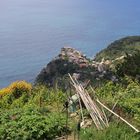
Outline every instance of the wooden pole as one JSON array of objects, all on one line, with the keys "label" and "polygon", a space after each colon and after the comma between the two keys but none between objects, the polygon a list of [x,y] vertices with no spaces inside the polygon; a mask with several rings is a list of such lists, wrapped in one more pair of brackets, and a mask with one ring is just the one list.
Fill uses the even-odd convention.
[{"label": "wooden pole", "polygon": [[106,109],[117,117],[119,118],[133,129],[138,133],[139,132],[140,132],[139,130],[132,125],[127,121],[117,114],[103,104],[97,99],[97,102]]},{"label": "wooden pole", "polygon": [[[84,117],[83,113],[82,106],[81,102],[80,97],[78,97],[80,108],[82,118],[82,122],[84,122]],[[79,96],[79,95],[78,94],[78,96]]]},{"label": "wooden pole", "polygon": [[[102,128],[98,119],[98,116],[103,123],[104,123],[103,118],[102,120],[102,115],[101,115],[102,113],[93,101],[91,101],[91,99],[87,91],[85,92],[84,88],[80,85],[76,79],[75,78],[75,82],[69,73],[69,76],[72,82],[73,82],[73,86],[74,86],[77,92],[80,96],[84,103],[88,111],[92,110],[91,111],[93,112],[90,112],[90,115],[94,122],[97,128],[97,129],[101,129]],[[104,108],[113,114],[124,122],[137,132],[140,132],[139,130],[132,125],[127,121],[117,114],[103,104],[98,100],[98,98],[95,100]],[[104,110],[103,112],[103,116],[105,116],[106,122],[108,126],[108,121],[106,117]],[[116,107],[117,102],[115,105]]]},{"label": "wooden pole", "polygon": [[84,97],[81,93],[81,89],[79,85],[77,85],[79,84],[75,82],[70,74],[68,74],[73,84],[73,85],[75,88],[78,94],[78,96],[79,94],[84,103],[86,107],[90,114],[90,115],[94,122],[98,130],[100,129],[100,128],[96,121],[97,118],[92,114],[91,110],[86,98],[84,98]]},{"label": "wooden pole", "polygon": [[102,117],[104,117],[104,116],[100,109],[96,107],[98,106],[95,104],[96,103],[92,101],[90,96],[89,95],[87,91],[85,91],[85,90],[82,86],[77,80],[72,78],[70,74],[69,75],[69,76],[73,84],[73,85],[75,88],[77,92],[83,101],[86,107],[90,114],[90,115],[94,122],[98,130],[99,129],[103,129],[101,122],[105,125],[103,126],[107,126],[107,125],[104,121]]},{"label": "wooden pole", "polygon": [[[96,114],[98,114],[95,116],[99,117],[99,118],[102,122],[104,125],[104,126],[108,126],[107,125],[102,118],[103,117],[103,113],[101,111],[97,106],[96,104],[91,98],[88,92],[86,92],[88,91],[84,89],[81,84],[79,84],[81,89],[81,91],[82,89],[84,93],[83,93],[89,101],[91,105],[91,107],[95,113]],[[77,82],[77,83],[79,82],[75,79]]]},{"label": "wooden pole", "polygon": [[[109,120],[106,115],[102,106],[102,111],[106,121],[107,127],[109,126]],[[92,91],[93,92],[96,99],[98,99],[97,94],[96,96],[95,91],[91,85],[90,86],[90,87]],[[115,106],[116,106],[116,105],[115,104]],[[98,106],[97,105],[97,107],[98,107]]]},{"label": "wooden pole", "polygon": [[[116,107],[119,100],[117,100],[113,106],[111,110],[114,112],[115,108]],[[110,114],[108,118],[109,123],[111,119],[113,115],[113,114]]]},{"label": "wooden pole", "polygon": [[94,122],[97,124],[100,129],[102,129],[99,119],[97,113],[93,107],[92,107],[91,103],[87,97],[85,93],[82,89],[80,85],[78,86],[80,91],[80,92],[82,99],[83,97],[83,101],[85,104],[89,104],[88,105],[87,109],[90,111],[90,116],[91,114],[92,118],[94,117],[95,118]]},{"label": "wooden pole", "polygon": [[88,98],[90,101],[92,105],[92,108],[94,108],[96,113],[98,114],[98,116],[104,125],[105,126],[106,126],[108,125],[104,122],[103,117],[104,116],[100,109],[97,107],[96,103],[92,100],[87,91],[86,92],[86,93],[88,97]]},{"label": "wooden pole", "polygon": [[94,115],[91,111],[92,111],[89,104],[87,100],[81,93],[81,92],[82,91],[78,92],[86,107],[90,114],[90,115],[94,122],[98,130],[100,129],[99,125],[97,123],[97,117],[95,116]]},{"label": "wooden pole", "polygon": [[107,117],[103,108],[102,106],[102,111],[104,115],[107,126],[108,127],[109,127],[109,123]]}]

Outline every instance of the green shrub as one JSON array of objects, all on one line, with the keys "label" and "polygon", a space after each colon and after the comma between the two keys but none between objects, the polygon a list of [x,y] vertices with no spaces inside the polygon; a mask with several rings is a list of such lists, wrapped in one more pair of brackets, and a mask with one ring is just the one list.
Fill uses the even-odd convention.
[{"label": "green shrub", "polygon": [[122,76],[126,76],[124,75],[131,76],[135,79],[136,77],[140,82],[140,61],[139,63],[140,59],[140,51],[136,51],[138,52],[136,53],[131,56],[132,55],[127,55],[127,57],[125,57],[124,62],[117,65],[116,67],[116,71],[117,75]]},{"label": "green shrub", "polygon": [[54,139],[56,136],[60,136],[65,134],[67,130],[65,124],[66,122],[65,117],[66,119],[65,115],[56,113],[49,113],[45,116],[40,113],[37,109],[33,108],[25,108],[24,110],[20,109],[18,109],[10,110],[10,112],[4,111],[6,112],[1,113],[0,118],[0,139],[3,140],[7,139],[12,140],[22,140],[22,139],[26,140],[30,139],[41,140],[45,139],[50,140]]},{"label": "green shrub", "polygon": [[120,84],[121,85],[110,83],[108,83],[104,86],[96,90],[97,94],[102,101],[110,107],[110,109],[112,108],[116,101],[118,101],[117,104],[117,105],[114,111],[116,111],[116,113],[122,113],[120,114],[127,117],[125,118],[129,118],[130,120],[131,121],[136,124],[137,127],[140,127],[139,119],[140,117],[140,84],[136,81],[130,80],[129,78],[125,78],[124,80],[126,85],[125,86]]},{"label": "green shrub", "polygon": [[101,131],[96,130],[98,129],[92,128],[82,129],[80,137],[81,137],[81,140],[138,140],[140,139],[140,135],[139,134],[135,134],[133,130],[132,130],[128,127],[124,125],[119,123],[120,124],[112,123],[109,127]]}]

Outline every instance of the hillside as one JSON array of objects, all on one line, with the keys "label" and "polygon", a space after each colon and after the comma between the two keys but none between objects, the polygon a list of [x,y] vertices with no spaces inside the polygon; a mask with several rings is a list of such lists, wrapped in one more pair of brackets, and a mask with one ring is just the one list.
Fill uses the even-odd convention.
[{"label": "hillside", "polygon": [[66,85],[67,81],[67,74],[69,73],[74,76],[78,78],[78,80],[79,80],[85,84],[88,82],[86,81],[90,81],[91,84],[94,83],[98,85],[99,83],[99,81],[103,81],[110,80],[114,79],[114,75],[109,69],[110,62],[106,61],[102,62],[97,62],[90,59],[89,59],[80,52],[73,48],[65,47],[66,48],[62,48],[59,54],[43,68],[37,76],[35,82],[35,84],[45,84],[51,86],[51,87],[56,85],[56,82],[58,86],[60,85],[62,89],[62,85],[64,86],[68,86]]},{"label": "hillside", "polygon": [[[140,41],[140,36],[129,36],[131,37],[126,37],[119,40],[115,41],[108,46],[108,47],[97,54],[94,60],[92,60],[83,55],[82,53],[78,51],[73,48],[69,48],[65,47],[61,49],[60,53],[42,69],[36,78],[35,83],[47,84],[52,86],[53,85],[57,82],[61,83],[61,85],[64,85],[62,81],[65,81],[61,79],[63,79],[66,77],[67,73],[76,74],[82,82],[85,82],[89,80],[93,83],[97,83],[108,80],[119,81],[115,78],[118,76],[126,75],[135,77],[137,74],[139,78],[139,73],[140,73],[138,68],[139,66],[139,61]],[[129,71],[124,69],[124,64],[127,69],[132,70],[128,72],[125,71]],[[132,64],[134,68],[135,66],[135,72],[131,66]],[[130,57],[129,62],[127,62],[128,56]],[[130,64],[130,60],[131,58],[131,62]]]},{"label": "hillside", "polygon": [[[27,140],[31,139],[38,140],[64,140],[62,139],[56,139],[59,137],[68,137],[68,140],[78,140],[80,136],[80,140],[94,140],[92,139],[101,140],[138,140],[140,139],[140,135],[134,131],[134,130],[119,119],[114,116],[110,116],[110,113],[106,110],[104,110],[109,121],[109,127],[105,128],[102,130],[97,130],[96,126],[91,120],[89,113],[83,105],[84,120],[85,120],[84,126],[82,126],[79,132],[77,126],[79,123],[82,124],[81,117],[81,112],[78,104],[74,107],[75,102],[72,104],[70,103],[72,95],[75,95],[75,91],[71,90],[73,89],[63,92],[59,89],[55,90],[42,85],[38,86],[31,86],[30,84],[23,81],[19,81],[13,83],[5,89],[0,89],[0,140]],[[100,100],[102,102],[111,109],[114,106],[113,110],[121,116],[128,121],[138,129],[140,129],[140,108],[139,110],[140,96],[139,92],[140,90],[140,84],[129,79],[124,79],[128,84],[124,86],[120,84],[115,84],[110,82],[99,88],[95,89],[96,94]],[[95,95],[90,89],[90,87],[86,87],[94,101]],[[69,104],[69,107],[67,111],[66,104],[66,100]],[[71,107],[76,108],[74,113]]]},{"label": "hillside", "polygon": [[136,50],[140,50],[140,36],[131,36],[127,37],[117,40],[112,43],[105,49],[96,54],[95,59],[97,61],[101,61],[102,59],[103,58],[111,60],[115,59],[124,55],[127,53],[128,54],[134,54],[134,53],[138,51]]},{"label": "hillside", "polygon": [[[31,140],[29,139],[38,140],[61,140],[65,139],[70,140],[124,140],[140,140],[140,81],[140,50],[140,37],[127,37],[114,42],[106,49],[97,54],[96,61],[89,59],[80,52],[72,48],[62,48],[60,53],[41,70],[37,77],[34,85],[25,81],[17,81],[12,83],[7,87],[0,89],[0,140]],[[112,115],[110,111],[106,107],[119,115]],[[99,101],[103,104],[102,107]],[[68,75],[69,72],[72,76]],[[122,57],[125,53],[127,54]]]}]

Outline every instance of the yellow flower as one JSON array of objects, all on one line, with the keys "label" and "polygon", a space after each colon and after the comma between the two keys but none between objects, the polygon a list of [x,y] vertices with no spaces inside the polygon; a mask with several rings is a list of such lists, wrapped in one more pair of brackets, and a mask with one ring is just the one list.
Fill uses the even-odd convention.
[{"label": "yellow flower", "polygon": [[32,88],[32,85],[31,84],[26,82],[27,81],[17,81],[15,82],[14,82],[6,88],[1,89],[0,92],[0,97],[4,96],[8,94],[12,94],[16,92],[17,91],[18,91],[20,95],[22,92],[30,92]]}]

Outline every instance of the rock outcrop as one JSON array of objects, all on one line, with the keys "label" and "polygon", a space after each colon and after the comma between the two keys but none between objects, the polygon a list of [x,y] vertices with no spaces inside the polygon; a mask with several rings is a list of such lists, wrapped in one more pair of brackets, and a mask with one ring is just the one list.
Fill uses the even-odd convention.
[{"label": "rock outcrop", "polygon": [[61,78],[65,76],[65,74],[72,73],[70,74],[76,73],[80,73],[79,71],[83,68],[87,68],[89,66],[89,62],[88,61],[84,55],[78,51],[72,48],[69,47],[65,48],[67,47],[63,48],[62,47],[60,54],[56,57],[50,62],[48,64],[45,68],[42,69],[40,73],[37,77],[35,82],[38,83],[46,83],[50,85],[52,85],[56,79]]},{"label": "rock outcrop", "polygon": [[48,64],[45,68],[43,68],[37,77],[35,83],[41,83],[46,84],[51,86],[54,85],[55,81],[59,79],[59,80],[64,78],[62,77],[66,77],[68,73],[72,74],[75,78],[80,80],[80,81],[84,83],[86,80],[86,82],[90,80],[95,82],[96,80],[100,80],[101,78],[110,79],[112,78],[112,74],[109,70],[110,61],[105,61],[104,59],[100,62],[93,61],[89,59],[84,55],[80,52],[76,50],[73,48],[68,47],[64,47],[63,49],[62,47],[60,54],[56,57],[50,62]]}]

